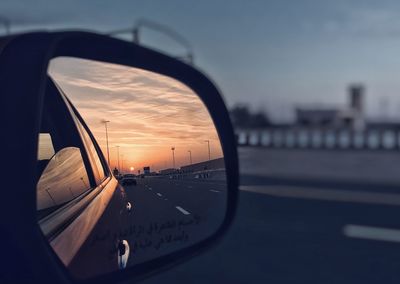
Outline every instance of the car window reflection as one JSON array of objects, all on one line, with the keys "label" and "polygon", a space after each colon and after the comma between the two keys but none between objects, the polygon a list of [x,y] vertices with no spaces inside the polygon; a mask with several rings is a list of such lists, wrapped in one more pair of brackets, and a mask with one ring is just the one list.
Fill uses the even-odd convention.
[{"label": "car window reflection", "polygon": [[80,149],[75,147],[67,147],[56,153],[48,162],[37,184],[37,210],[40,212],[51,210],[57,208],[76,197],[89,188],[89,183],[88,178],[83,161]]}]

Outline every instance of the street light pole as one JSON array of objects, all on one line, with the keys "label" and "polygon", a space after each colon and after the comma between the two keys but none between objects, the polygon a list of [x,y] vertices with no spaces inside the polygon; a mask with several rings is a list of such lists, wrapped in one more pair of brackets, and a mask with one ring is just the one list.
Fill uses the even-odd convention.
[{"label": "street light pole", "polygon": [[190,159],[190,165],[192,165],[192,154],[191,150],[188,150]]},{"label": "street light pole", "polygon": [[173,167],[175,170],[175,154],[174,156],[175,147],[171,147],[173,160]]},{"label": "street light pole", "polygon": [[211,160],[210,149],[210,141],[209,140],[205,140],[206,143],[207,141],[208,147],[208,152],[209,162]]},{"label": "street light pole", "polygon": [[107,157],[109,167],[110,165],[109,149],[108,136],[108,132],[107,123],[111,122],[108,120],[103,120],[104,125],[105,123],[106,137],[107,153]]},{"label": "street light pole", "polygon": [[119,154],[119,150],[120,146],[116,146],[117,148],[117,153],[118,167],[119,172],[120,170],[120,163]]}]

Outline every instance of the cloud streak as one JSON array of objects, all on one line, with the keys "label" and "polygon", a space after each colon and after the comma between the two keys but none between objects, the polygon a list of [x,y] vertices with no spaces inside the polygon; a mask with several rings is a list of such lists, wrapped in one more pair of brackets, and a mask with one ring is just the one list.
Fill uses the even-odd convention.
[{"label": "cloud streak", "polygon": [[109,142],[111,149],[112,157],[111,166],[117,165],[116,146],[120,146],[120,154],[124,156],[124,164],[127,168],[131,166],[138,168],[149,165],[156,169],[172,167],[171,145],[176,147],[175,153],[177,166],[188,164],[188,150],[192,151],[193,161],[198,162],[208,159],[208,152],[205,140],[210,140],[213,158],[222,157],[222,151],[217,132],[207,110],[197,95],[186,86],[172,78],[135,68],[74,58],[67,58],[61,57],[52,60],[49,69],[49,74],[60,86],[77,108],[95,136],[103,151],[106,152],[105,128],[101,121],[105,119],[110,121],[109,126]]}]

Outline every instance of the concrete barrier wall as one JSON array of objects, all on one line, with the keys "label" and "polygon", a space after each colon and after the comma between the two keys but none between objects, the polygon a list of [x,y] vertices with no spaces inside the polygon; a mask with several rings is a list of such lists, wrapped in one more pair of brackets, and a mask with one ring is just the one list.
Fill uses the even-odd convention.
[{"label": "concrete barrier wall", "polygon": [[221,158],[213,159],[209,161],[205,161],[203,162],[197,163],[190,165],[182,166],[180,169],[180,171],[185,172],[191,172],[209,170],[213,170],[218,169],[225,168],[224,158],[223,157]]},{"label": "concrete barrier wall", "polygon": [[255,146],[273,148],[288,148],[311,149],[360,150],[400,150],[400,131],[389,129],[372,129],[360,132],[345,130],[321,130],[303,129],[273,129],[251,130],[238,130],[236,134],[238,146]]}]

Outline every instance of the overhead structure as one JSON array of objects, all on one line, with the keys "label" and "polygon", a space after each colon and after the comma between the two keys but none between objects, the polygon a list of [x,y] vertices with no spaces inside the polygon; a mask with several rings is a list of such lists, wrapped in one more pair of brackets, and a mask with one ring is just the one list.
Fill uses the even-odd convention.
[{"label": "overhead structure", "polygon": [[132,28],[121,29],[110,32],[108,35],[112,36],[120,34],[126,34],[128,33],[132,35],[132,41],[137,44],[140,44],[140,39],[141,29],[146,28],[164,34],[168,36],[172,39],[186,48],[187,52],[184,56],[175,57],[180,60],[185,61],[190,64],[193,64],[194,60],[193,50],[191,44],[184,37],[173,30],[164,25],[149,20],[143,19],[139,19],[136,23]]},{"label": "overhead structure", "polygon": [[0,23],[4,28],[6,35],[9,35],[10,33],[10,25],[11,27],[10,20],[8,18],[1,16],[0,17]]}]

